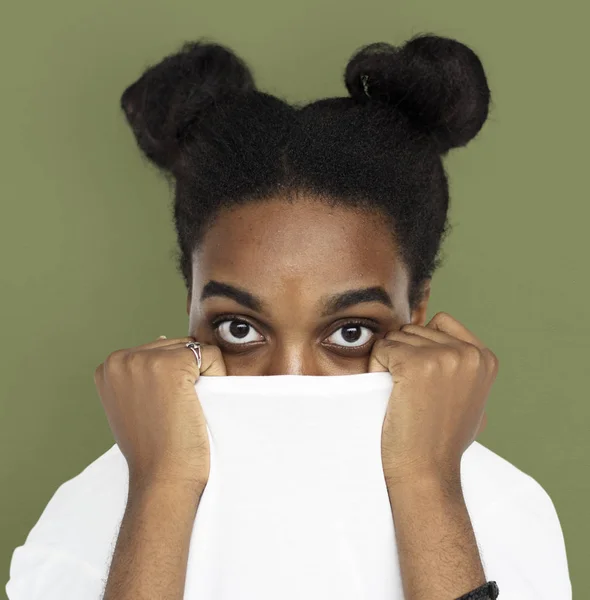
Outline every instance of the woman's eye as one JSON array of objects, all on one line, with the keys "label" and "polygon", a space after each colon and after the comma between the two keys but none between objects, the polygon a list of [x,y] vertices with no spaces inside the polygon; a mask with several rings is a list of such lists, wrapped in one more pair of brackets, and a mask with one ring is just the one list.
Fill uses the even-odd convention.
[{"label": "woman's eye", "polygon": [[[249,323],[239,319],[234,318],[218,321],[211,325],[223,341],[229,344],[247,344],[252,342],[263,341],[264,337]],[[368,343],[375,333],[375,329],[360,323],[351,322],[339,328],[327,338],[328,343],[348,348],[354,348],[361,347]]]},{"label": "woman's eye", "polygon": [[375,330],[367,326],[362,325],[358,323],[351,323],[343,326],[336,330],[328,339],[335,338],[331,343],[349,348],[355,348],[364,346],[374,335]]},{"label": "woman's eye", "polygon": [[252,336],[252,332],[256,332],[253,326],[246,322],[236,319],[229,319],[224,321],[218,322],[215,328],[219,333],[220,337],[226,342],[232,344],[243,344],[264,340],[263,335],[258,338]]}]

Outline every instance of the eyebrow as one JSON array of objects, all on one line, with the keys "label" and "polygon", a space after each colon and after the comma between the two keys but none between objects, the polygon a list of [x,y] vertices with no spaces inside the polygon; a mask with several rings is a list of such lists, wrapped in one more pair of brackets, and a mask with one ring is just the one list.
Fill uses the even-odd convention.
[{"label": "eyebrow", "polygon": [[[323,310],[321,317],[327,317],[347,308],[361,303],[372,302],[379,302],[390,308],[394,307],[391,298],[387,291],[381,286],[369,287],[349,290],[322,298],[321,303]],[[226,283],[210,280],[203,288],[200,299],[201,302],[210,297],[227,297],[247,308],[260,313],[270,313],[269,306],[262,300],[246,290]]]}]

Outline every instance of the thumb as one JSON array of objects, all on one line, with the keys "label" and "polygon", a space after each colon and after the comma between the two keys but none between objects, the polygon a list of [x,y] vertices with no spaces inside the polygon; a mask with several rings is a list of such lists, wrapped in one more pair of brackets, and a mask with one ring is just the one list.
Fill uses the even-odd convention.
[{"label": "thumb", "polygon": [[377,372],[388,372],[389,370],[386,362],[387,358],[384,354],[379,339],[373,346],[370,354],[368,368],[368,373]]}]

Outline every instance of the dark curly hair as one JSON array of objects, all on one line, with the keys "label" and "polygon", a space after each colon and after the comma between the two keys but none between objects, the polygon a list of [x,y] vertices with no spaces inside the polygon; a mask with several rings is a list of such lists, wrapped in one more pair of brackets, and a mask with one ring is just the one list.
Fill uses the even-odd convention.
[{"label": "dark curly hair", "polygon": [[357,49],[344,70],[344,83],[350,96],[321,99],[305,105],[292,103],[257,90],[250,69],[234,52],[222,45],[201,40],[184,43],[180,49],[149,68],[121,94],[121,106],[143,154],[174,184],[174,218],[178,240],[177,268],[190,292],[192,285],[192,256],[202,242],[204,233],[222,208],[273,197],[295,202],[303,194],[334,205],[356,207],[388,218],[393,239],[410,276],[409,304],[412,311],[422,299],[423,284],[443,262],[437,253],[451,226],[446,222],[449,202],[448,182],[442,159],[449,149],[466,145],[481,129],[488,115],[490,94],[483,66],[474,51],[456,40],[430,34],[418,34],[399,47],[382,42]]}]

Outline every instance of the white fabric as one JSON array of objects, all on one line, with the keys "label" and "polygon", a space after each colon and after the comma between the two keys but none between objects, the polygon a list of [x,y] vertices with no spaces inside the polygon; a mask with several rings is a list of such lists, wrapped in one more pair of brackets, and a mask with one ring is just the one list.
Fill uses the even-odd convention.
[{"label": "white fabric", "polygon": [[[381,466],[380,437],[385,410],[393,385],[389,372],[334,376],[251,376],[201,377],[195,387],[207,420],[211,454],[210,477],[199,506],[191,537],[184,600],[192,600],[401,600],[403,595],[392,515]],[[23,545],[14,549],[6,591],[10,600],[101,600],[127,498],[128,465],[116,444],[77,475],[59,486]],[[461,468],[463,490],[487,578],[498,583],[501,600],[571,600],[572,594],[563,535],[553,501],[537,481],[476,441],[464,452]]]}]

